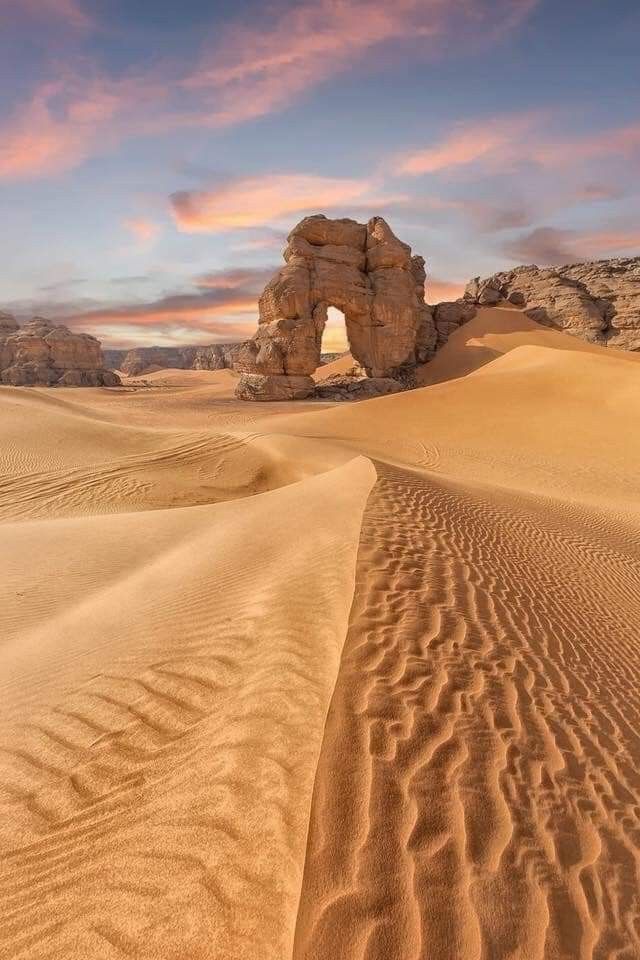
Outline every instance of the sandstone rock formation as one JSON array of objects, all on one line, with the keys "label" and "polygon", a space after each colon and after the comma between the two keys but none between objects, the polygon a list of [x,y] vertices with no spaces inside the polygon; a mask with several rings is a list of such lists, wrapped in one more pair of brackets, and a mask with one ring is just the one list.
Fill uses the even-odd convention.
[{"label": "sandstone rock formation", "polygon": [[541,268],[534,266],[522,266],[506,272],[498,273],[486,279],[474,278],[467,287],[464,296],[465,301],[485,305],[506,301],[523,308],[528,316],[541,324],[554,327],[589,341],[628,350],[640,350],[640,257],[579,263],[560,267]]},{"label": "sandstone rock formation", "polygon": [[476,313],[475,303],[459,300],[448,302],[442,302],[433,307],[433,319],[437,336],[436,349],[440,349],[448,340],[450,335],[462,325],[473,318]]},{"label": "sandstone rock formation", "polygon": [[315,390],[315,397],[322,400],[343,401],[363,400],[399,392],[405,389],[404,384],[392,378],[358,376],[354,376],[347,373],[334,375],[317,384]]},{"label": "sandstone rock formation", "polygon": [[128,349],[109,349],[104,351],[105,363],[109,369],[118,370],[128,376],[135,377],[161,369],[204,369],[215,370],[233,367],[234,354],[240,344],[234,343],[226,343],[203,346],[166,347],[157,346]]},{"label": "sandstone rock formation", "polygon": [[241,376],[236,394],[243,399],[293,399],[313,394],[315,388],[311,375],[320,364],[321,341],[329,305],[343,311],[351,353],[371,378],[391,378],[419,362],[424,362],[435,350],[436,334],[431,311],[424,302],[424,258],[412,255],[410,247],[397,239],[384,219],[376,216],[365,225],[349,219],[331,220],[320,214],[303,219],[290,233],[284,257],[286,264],[267,285],[259,301],[259,327],[254,337],[239,348],[234,365]]},{"label": "sandstone rock formation", "polygon": [[232,369],[238,352],[242,345],[241,343],[225,343],[221,344],[215,344],[198,348],[193,363],[193,368],[205,370]]},{"label": "sandstone rock formation", "polygon": [[87,334],[74,333],[61,325],[55,325],[44,319],[37,317],[20,327],[10,314],[0,314],[0,383],[14,386],[51,385],[70,386],[115,386],[121,382],[112,371],[105,369],[100,343],[97,339]]}]

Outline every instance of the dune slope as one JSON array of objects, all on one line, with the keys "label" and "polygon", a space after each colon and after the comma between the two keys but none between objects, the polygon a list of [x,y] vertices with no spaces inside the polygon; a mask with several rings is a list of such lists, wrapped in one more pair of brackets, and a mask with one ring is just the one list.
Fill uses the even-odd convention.
[{"label": "dune slope", "polygon": [[[246,501],[178,510],[5,524],[2,530],[6,593],[14,602],[6,611],[7,635],[1,648],[0,850],[3,921],[0,932],[0,957],[90,957],[283,957],[290,953],[301,878],[313,778],[352,596],[355,560],[362,509],[375,475],[369,462],[361,458],[338,470]],[[32,602],[35,609],[24,623],[20,612]]]}]

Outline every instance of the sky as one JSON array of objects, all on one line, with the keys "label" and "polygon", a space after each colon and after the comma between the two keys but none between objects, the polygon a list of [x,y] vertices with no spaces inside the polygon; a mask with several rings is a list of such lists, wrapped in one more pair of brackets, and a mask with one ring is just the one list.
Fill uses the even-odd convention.
[{"label": "sky", "polygon": [[[100,337],[105,346],[204,344],[242,339],[255,330],[258,294],[281,262],[287,232],[310,212],[365,221],[378,214],[427,261],[426,300],[431,303],[458,297],[468,279],[525,263],[551,264],[640,254],[640,4],[633,0],[183,0],[0,0],[0,207],[2,211],[0,307],[22,319],[38,313]],[[341,335],[336,318],[324,347],[339,346]]]}]

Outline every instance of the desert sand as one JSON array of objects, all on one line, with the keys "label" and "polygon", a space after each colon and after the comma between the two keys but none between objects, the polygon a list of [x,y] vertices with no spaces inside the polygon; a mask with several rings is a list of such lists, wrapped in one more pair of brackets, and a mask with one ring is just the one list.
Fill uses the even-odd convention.
[{"label": "desert sand", "polygon": [[640,493],[640,368],[638,358],[539,327],[515,309],[481,309],[420,372],[422,388],[357,404],[248,404],[233,400],[234,373],[162,370],[114,389],[0,388],[0,533],[2,553],[0,667],[0,958],[11,960],[361,960],[632,960],[640,955]]}]

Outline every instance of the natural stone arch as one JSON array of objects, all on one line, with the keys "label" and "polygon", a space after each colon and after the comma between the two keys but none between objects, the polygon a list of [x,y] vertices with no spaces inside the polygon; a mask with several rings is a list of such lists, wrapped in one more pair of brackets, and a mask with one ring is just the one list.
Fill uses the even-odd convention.
[{"label": "natural stone arch", "polygon": [[424,303],[424,258],[412,255],[410,247],[399,240],[381,217],[374,217],[365,225],[350,219],[331,219],[318,215],[305,218],[290,233],[284,256],[286,264],[267,285],[259,301],[259,327],[254,337],[240,348],[234,366],[242,374],[237,391],[239,398],[255,400],[296,399],[311,395],[315,387],[311,375],[319,367],[322,336],[330,305],[344,313],[347,337],[352,355],[370,377],[390,377],[430,357],[435,345],[435,332],[429,307]]}]

